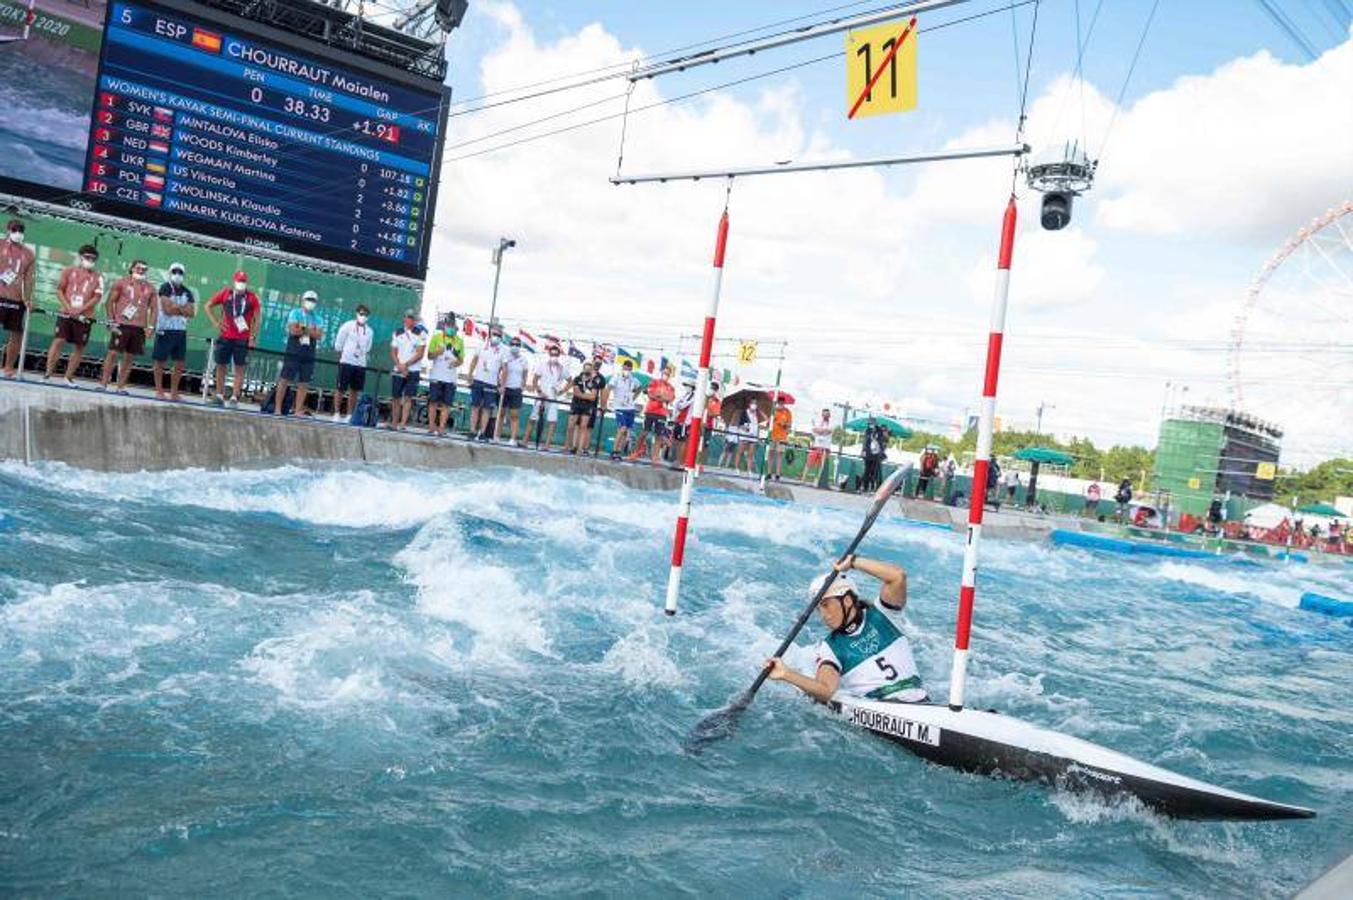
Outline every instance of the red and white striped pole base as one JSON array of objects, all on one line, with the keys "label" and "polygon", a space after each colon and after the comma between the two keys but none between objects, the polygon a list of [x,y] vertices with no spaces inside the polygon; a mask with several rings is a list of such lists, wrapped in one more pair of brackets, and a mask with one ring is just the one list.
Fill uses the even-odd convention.
[{"label": "red and white striped pole base", "polygon": [[1004,214],[986,360],[972,485],[969,492],[969,517],[959,598],[959,604],[950,685],[949,707],[955,711],[963,709],[970,634],[976,586],[976,575],[994,427],[994,417],[1009,288],[1009,281],[1017,216],[1016,200],[1012,194]]},{"label": "red and white striped pole base", "polygon": [[692,401],[682,483],[664,611],[670,616],[676,614],[693,492],[704,434],[703,426],[709,385],[711,381],[712,353],[716,320],[721,290],[725,253],[729,229],[729,217],[726,207],[719,221],[713,262],[714,268],[714,284],[704,323],[695,392]]}]

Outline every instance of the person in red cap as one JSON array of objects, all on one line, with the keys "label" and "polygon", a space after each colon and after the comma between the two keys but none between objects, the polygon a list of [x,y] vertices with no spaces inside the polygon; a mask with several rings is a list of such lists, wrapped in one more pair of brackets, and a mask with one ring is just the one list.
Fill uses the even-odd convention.
[{"label": "person in red cap", "polygon": [[21,345],[25,319],[32,306],[35,270],[35,255],[32,249],[24,245],[25,231],[24,223],[19,218],[8,221],[6,239],[0,246],[0,326],[9,333],[3,361],[3,374],[5,378],[15,378],[21,361]]},{"label": "person in red cap", "polygon": [[212,401],[213,406],[224,406],[226,402],[223,396],[227,364],[233,364],[234,383],[229,406],[238,406],[248,352],[256,343],[261,317],[261,305],[257,294],[249,289],[247,274],[242,270],[235,273],[232,285],[217,292],[206,304],[205,313],[218,330],[219,335],[215,349],[215,379],[216,393]]}]

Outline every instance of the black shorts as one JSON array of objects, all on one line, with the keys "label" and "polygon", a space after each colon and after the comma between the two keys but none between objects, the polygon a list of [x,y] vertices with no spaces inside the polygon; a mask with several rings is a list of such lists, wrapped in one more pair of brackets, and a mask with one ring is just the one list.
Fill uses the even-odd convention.
[{"label": "black shorts", "polygon": [[571,416],[587,416],[595,414],[596,405],[595,401],[578,398],[574,398],[571,402],[570,407],[570,412]]},{"label": "black shorts", "polygon": [[359,392],[364,390],[366,369],[362,366],[340,363],[338,373],[337,390],[341,391],[354,390]]},{"label": "black shorts", "polygon": [[187,338],[186,331],[178,330],[172,330],[157,333],[152,354],[153,361],[164,362],[170,360],[177,362],[183,362],[186,358]]},{"label": "black shorts", "polygon": [[453,403],[457,387],[454,382],[444,381],[429,381],[427,398],[429,404],[443,404],[449,406]]},{"label": "black shorts", "polygon": [[416,396],[420,380],[420,372],[415,371],[405,375],[393,374],[392,379],[392,399],[405,398],[412,398]]},{"label": "black shorts", "polygon": [[644,433],[653,433],[659,438],[665,438],[668,433],[668,429],[666,417],[660,414],[645,413],[644,417],[643,430]]},{"label": "black shorts", "polygon": [[689,425],[685,424],[674,424],[672,427],[672,435],[674,440],[679,442],[687,439],[689,431]]},{"label": "black shorts", "polygon": [[74,345],[82,347],[87,345],[91,333],[92,321],[69,316],[59,316],[56,323],[55,336]]},{"label": "black shorts", "polygon": [[280,379],[295,382],[301,384],[308,384],[313,376],[315,365],[315,356],[313,351],[302,353],[286,353],[280,373]]},{"label": "black shorts", "polygon": [[218,338],[214,350],[215,363],[222,366],[232,364],[237,367],[243,367],[246,363],[249,349],[247,339],[236,339]]},{"label": "black shorts", "polygon": [[119,324],[109,343],[109,351],[116,351],[136,356],[142,355],[145,348],[146,336],[144,328],[131,325]]},{"label": "black shorts", "polygon": [[23,304],[10,301],[0,301],[0,328],[14,332],[22,332],[27,309]]},{"label": "black shorts", "polygon": [[508,410],[519,410],[522,405],[522,389],[505,388],[503,396],[503,409]]}]

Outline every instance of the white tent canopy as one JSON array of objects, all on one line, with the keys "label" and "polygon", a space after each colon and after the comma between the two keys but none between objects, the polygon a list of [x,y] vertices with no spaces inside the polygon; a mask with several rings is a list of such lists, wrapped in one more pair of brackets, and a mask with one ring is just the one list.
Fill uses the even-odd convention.
[{"label": "white tent canopy", "polygon": [[1269,529],[1277,527],[1285,519],[1291,519],[1292,513],[1287,507],[1274,503],[1267,503],[1252,509],[1244,515],[1245,524],[1260,528]]}]

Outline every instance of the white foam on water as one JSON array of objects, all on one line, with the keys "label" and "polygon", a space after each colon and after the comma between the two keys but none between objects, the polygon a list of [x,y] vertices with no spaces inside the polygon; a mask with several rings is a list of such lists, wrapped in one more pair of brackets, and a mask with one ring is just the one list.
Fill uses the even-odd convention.
[{"label": "white foam on water", "polygon": [[1247,566],[1234,569],[1177,562],[1165,562],[1146,570],[1149,576],[1165,580],[1181,582],[1216,592],[1256,598],[1265,602],[1294,609],[1300,601],[1300,589],[1275,583],[1273,576],[1263,577]]}]

